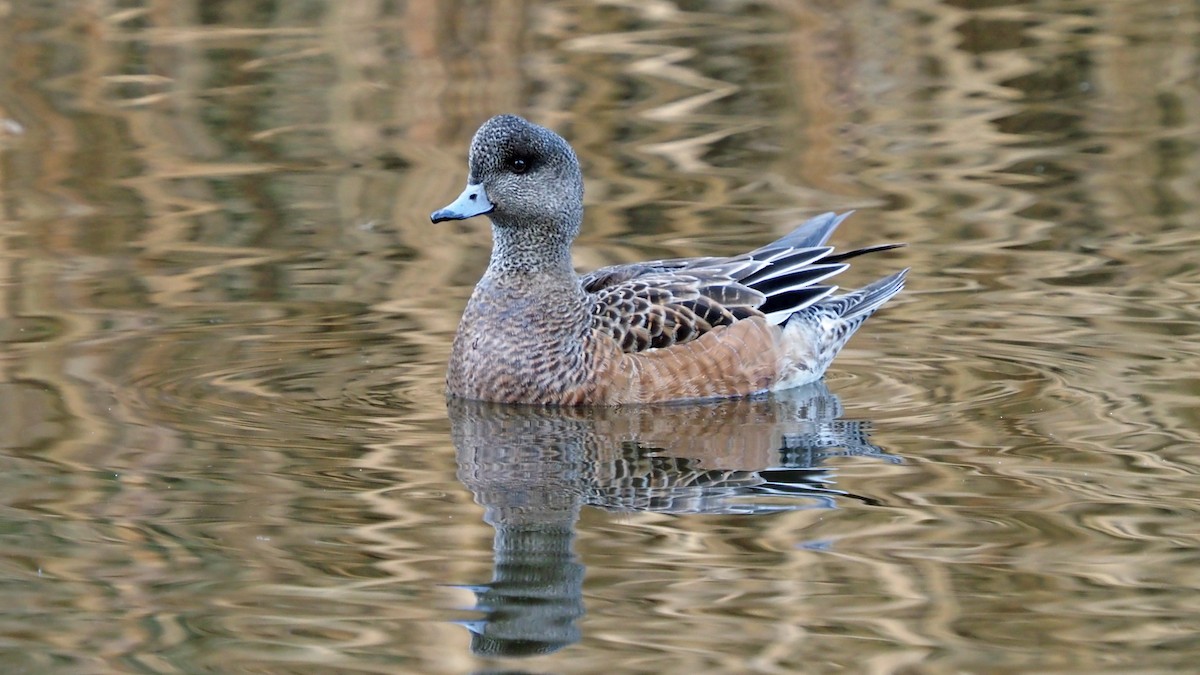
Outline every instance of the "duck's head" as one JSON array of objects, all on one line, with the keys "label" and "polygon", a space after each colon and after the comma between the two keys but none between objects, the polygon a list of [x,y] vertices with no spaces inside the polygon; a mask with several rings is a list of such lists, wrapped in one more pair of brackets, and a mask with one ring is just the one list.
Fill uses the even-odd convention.
[{"label": "duck's head", "polygon": [[555,132],[513,115],[499,115],[486,121],[476,133],[470,146],[468,183],[462,194],[449,205],[431,214],[431,220],[435,223],[487,214],[497,227],[544,227],[567,228],[573,236],[578,229],[582,216],[582,177],[578,159],[569,144]]}]

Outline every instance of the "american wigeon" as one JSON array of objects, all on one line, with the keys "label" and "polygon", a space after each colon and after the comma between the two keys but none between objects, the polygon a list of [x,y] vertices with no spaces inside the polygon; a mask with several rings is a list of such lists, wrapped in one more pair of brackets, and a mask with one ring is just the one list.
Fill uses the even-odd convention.
[{"label": "american wigeon", "polygon": [[583,213],[583,182],[579,163],[570,145],[558,134],[513,115],[499,115],[485,122],[472,139],[467,187],[450,205],[430,215],[434,223],[487,214],[492,221],[493,247],[489,266],[474,290],[455,336],[446,381],[449,396],[509,403],[576,405],[613,405],[749,395],[799,386],[819,379],[855,330],[903,286],[907,269],[883,278],[857,290],[834,297],[836,287],[821,283],[847,268],[846,260],[860,254],[895,247],[887,245],[836,253],[824,242],[849,214],[816,216],[773,243],[739,256],[665,260],[610,266],[580,277],[571,266],[570,246],[579,231]]}]

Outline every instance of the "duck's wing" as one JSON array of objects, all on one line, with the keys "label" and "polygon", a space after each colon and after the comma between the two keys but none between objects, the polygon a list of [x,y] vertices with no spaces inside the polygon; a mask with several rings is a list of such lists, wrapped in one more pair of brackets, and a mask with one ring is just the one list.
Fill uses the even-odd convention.
[{"label": "duck's wing", "polygon": [[846,260],[860,254],[895,247],[887,245],[834,254],[832,247],[824,245],[833,230],[850,214],[824,214],[811,219],[786,236],[752,252],[729,258],[701,258],[662,260],[605,267],[586,275],[581,280],[585,290],[593,295],[593,326],[614,338],[626,353],[673,346],[693,340],[714,329],[752,316],[765,317],[770,324],[780,324],[793,314],[830,295],[837,287],[820,283],[847,268]]},{"label": "duck's wing", "polygon": [[736,276],[749,260],[735,259],[709,259],[690,261],[657,261],[599,269],[584,279],[584,288],[593,295],[592,318],[594,327],[616,340],[625,352],[637,352],[666,347],[691,341],[719,326],[726,325],[750,316],[762,316],[758,309],[766,300],[764,294],[736,281]]}]

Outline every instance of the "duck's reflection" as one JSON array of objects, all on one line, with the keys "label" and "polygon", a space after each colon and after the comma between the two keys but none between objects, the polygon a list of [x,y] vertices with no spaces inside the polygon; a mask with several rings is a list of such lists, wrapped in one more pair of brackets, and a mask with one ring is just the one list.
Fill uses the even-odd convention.
[{"label": "duck's reflection", "polygon": [[583,615],[582,590],[584,568],[573,553],[574,526],[582,505],[622,511],[650,511],[685,514],[761,514],[816,507],[833,508],[837,496],[864,499],[835,490],[832,473],[820,465],[828,456],[869,454],[891,462],[899,461],[868,441],[869,422],[841,419],[842,405],[821,383],[768,398],[731,400],[683,406],[570,409],[519,407],[452,400],[450,414],[459,467],[458,476],[485,509],[485,520],[495,528],[495,564],[492,582],[469,587],[476,595],[479,620],[461,622],[472,631],[472,652],[489,656],[520,656],[552,652],[580,639],[575,621]]}]

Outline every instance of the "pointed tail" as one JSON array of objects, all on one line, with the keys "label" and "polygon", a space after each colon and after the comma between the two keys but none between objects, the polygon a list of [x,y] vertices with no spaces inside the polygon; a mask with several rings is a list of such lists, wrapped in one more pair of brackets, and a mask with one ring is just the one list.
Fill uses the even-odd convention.
[{"label": "pointed tail", "polygon": [[905,269],[875,281],[855,291],[823,301],[819,304],[832,309],[844,320],[848,321],[858,317],[866,318],[904,288],[905,278],[910,269]]},{"label": "pointed tail", "polygon": [[784,325],[784,342],[786,347],[785,370],[772,389],[777,391],[809,383],[820,378],[855,331],[880,307],[903,289],[905,278],[909,270],[907,269],[877,280],[860,289],[839,296],[823,299],[793,314]]}]

